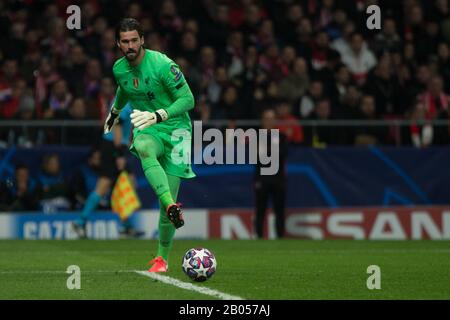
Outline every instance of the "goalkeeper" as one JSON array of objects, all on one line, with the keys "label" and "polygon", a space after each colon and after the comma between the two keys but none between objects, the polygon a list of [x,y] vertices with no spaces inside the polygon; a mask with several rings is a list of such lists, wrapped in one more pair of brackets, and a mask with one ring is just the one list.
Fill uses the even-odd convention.
[{"label": "goalkeeper", "polygon": [[176,201],[179,189],[181,178],[190,178],[195,177],[190,165],[190,161],[180,161],[180,158],[190,159],[191,136],[192,128],[188,111],[194,107],[194,98],[188,85],[178,66],[164,54],[144,48],[143,32],[138,21],[127,17],[121,21],[116,30],[116,38],[117,44],[124,56],[115,62],[112,70],[117,83],[116,98],[104,126],[105,133],[109,132],[117,122],[120,112],[129,101],[132,107],[131,120],[134,127],[133,134],[133,140],[130,151],[140,159],[145,176],[158,198],[160,206],[159,229],[159,243],[156,258],[151,261],[152,266],[149,272],[166,272],[168,268],[168,257],[176,230],[185,224],[180,206]]}]

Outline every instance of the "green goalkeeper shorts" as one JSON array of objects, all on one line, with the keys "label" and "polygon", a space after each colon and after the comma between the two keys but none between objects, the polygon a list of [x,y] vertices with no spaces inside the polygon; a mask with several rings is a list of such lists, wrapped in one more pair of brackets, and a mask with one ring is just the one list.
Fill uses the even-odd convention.
[{"label": "green goalkeeper shorts", "polygon": [[134,146],[134,142],[138,136],[143,134],[150,135],[161,145],[163,152],[158,158],[159,161],[162,167],[167,174],[183,178],[192,178],[196,176],[192,169],[191,162],[191,147],[192,139],[191,130],[187,129],[183,130],[177,129],[173,131],[161,126],[155,125],[142,130],[133,129],[133,142],[130,148],[131,153],[140,158],[138,153]]}]

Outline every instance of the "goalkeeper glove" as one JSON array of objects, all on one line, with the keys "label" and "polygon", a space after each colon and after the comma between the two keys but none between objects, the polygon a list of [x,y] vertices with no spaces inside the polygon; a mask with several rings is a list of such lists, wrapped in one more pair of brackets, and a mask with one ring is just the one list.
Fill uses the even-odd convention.
[{"label": "goalkeeper glove", "polygon": [[158,123],[164,121],[168,119],[168,115],[166,111],[164,109],[160,109],[154,112],[142,111],[141,111],[134,109],[133,112],[130,117],[131,117],[131,121],[135,128],[142,130],[156,123]]},{"label": "goalkeeper glove", "polygon": [[112,129],[119,121],[119,117],[120,111],[115,109],[116,108],[112,107],[110,113],[109,113],[104,125],[104,134],[110,133]]}]

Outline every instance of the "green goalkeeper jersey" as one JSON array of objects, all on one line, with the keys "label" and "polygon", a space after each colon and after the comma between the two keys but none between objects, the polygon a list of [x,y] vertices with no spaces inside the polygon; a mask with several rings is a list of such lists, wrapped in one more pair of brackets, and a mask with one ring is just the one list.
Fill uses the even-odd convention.
[{"label": "green goalkeeper jersey", "polygon": [[153,128],[167,133],[179,128],[183,128],[191,130],[191,122],[188,111],[194,107],[194,98],[190,89],[178,65],[165,55],[165,54],[147,49],[142,49],[146,51],[140,64],[136,66],[131,66],[125,57],[117,60],[113,67],[113,73],[118,85],[115,103],[115,108],[121,110],[129,101],[133,109],[153,112],[159,109],[164,109],[168,114],[168,120],[152,126]]}]

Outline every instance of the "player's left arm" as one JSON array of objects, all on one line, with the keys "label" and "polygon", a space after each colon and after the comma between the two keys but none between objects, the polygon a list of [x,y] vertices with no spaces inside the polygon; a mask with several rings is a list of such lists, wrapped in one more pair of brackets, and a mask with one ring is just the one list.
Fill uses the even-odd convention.
[{"label": "player's left arm", "polygon": [[164,110],[167,112],[168,117],[174,117],[184,113],[194,108],[195,102],[194,97],[184,76],[178,65],[173,62],[165,64],[164,68],[162,68],[162,73],[161,77],[164,85],[167,89],[172,97],[174,98],[174,102],[168,107]]},{"label": "player's left arm", "polygon": [[152,125],[166,120],[184,113],[194,108],[195,102],[193,95],[178,65],[171,61],[166,63],[165,62],[161,69],[160,80],[161,78],[161,83],[168,91],[174,101],[171,105],[164,109],[160,109],[153,112],[142,111],[134,110],[131,116],[131,121],[135,127],[142,130]]}]

